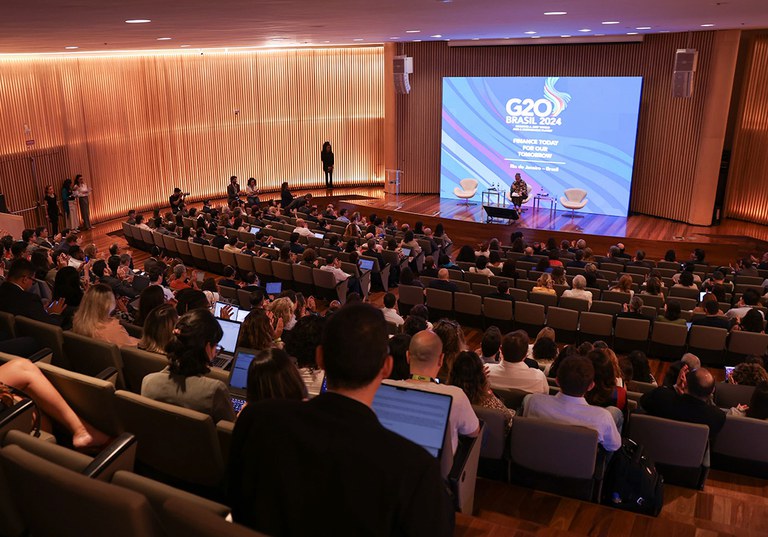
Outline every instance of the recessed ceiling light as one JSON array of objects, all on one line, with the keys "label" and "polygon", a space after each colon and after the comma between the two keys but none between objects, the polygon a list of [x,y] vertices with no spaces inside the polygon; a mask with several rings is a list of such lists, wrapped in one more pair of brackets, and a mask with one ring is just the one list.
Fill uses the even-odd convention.
[{"label": "recessed ceiling light", "polygon": [[670,33],[670,31],[668,30],[660,30],[659,33]]},{"label": "recessed ceiling light", "polygon": [[564,38],[569,38],[572,36],[570,35],[562,35],[559,37]]},{"label": "recessed ceiling light", "polygon": [[442,35],[440,34],[435,34],[430,36],[432,38],[442,38]]},{"label": "recessed ceiling light", "polygon": [[183,44],[179,46],[181,47],[179,48],[187,48],[191,46],[188,44]]},{"label": "recessed ceiling light", "polygon": [[597,37],[605,36],[605,34],[599,33],[593,35]]},{"label": "recessed ceiling light", "polygon": [[712,27],[715,25],[711,23],[706,23],[708,24],[701,24],[701,27]]},{"label": "recessed ceiling light", "polygon": [[356,38],[354,39],[353,40],[353,41],[358,42],[360,42],[364,40],[361,38]]},{"label": "recessed ceiling light", "polygon": [[637,27],[636,30],[649,30],[653,27],[648,26],[645,26],[641,27]]},{"label": "recessed ceiling light", "polygon": [[395,36],[391,37],[390,36],[390,40],[396,40],[400,38],[396,36]]},{"label": "recessed ceiling light", "polygon": [[525,31],[527,32],[523,32],[527,35],[533,35],[537,33],[536,31]]},{"label": "recessed ceiling light", "polygon": [[552,11],[550,12],[545,12],[544,15],[547,16],[554,16],[565,15],[568,13],[564,11]]},{"label": "recessed ceiling light", "polygon": [[541,38],[541,36],[535,35],[530,37],[533,39],[537,39]]},{"label": "recessed ceiling light", "polygon": [[638,35],[638,32],[629,32],[625,35]]},{"label": "recessed ceiling light", "polygon": [[125,20],[126,23],[131,24],[142,24],[149,23],[152,21],[149,19],[128,19],[130,20]]},{"label": "recessed ceiling light", "polygon": [[593,30],[587,28],[584,28],[577,31],[581,32],[585,32],[583,33],[590,32]]},{"label": "recessed ceiling light", "polygon": [[77,46],[68,46],[66,47],[65,48],[65,49],[70,50],[74,50],[80,48]]},{"label": "recessed ceiling light", "polygon": [[620,24],[620,21],[604,21],[600,24],[607,25],[613,25]]},{"label": "recessed ceiling light", "polygon": [[420,39],[416,39],[412,41],[416,42],[422,42],[422,40]]},{"label": "recessed ceiling light", "polygon": [[173,40],[172,39],[171,37],[170,37],[161,37],[156,39],[159,41]]},{"label": "recessed ceiling light", "polygon": [[420,30],[406,30],[406,33],[420,33]]},{"label": "recessed ceiling light", "polygon": [[479,38],[472,38],[473,41],[477,41],[481,39]]}]

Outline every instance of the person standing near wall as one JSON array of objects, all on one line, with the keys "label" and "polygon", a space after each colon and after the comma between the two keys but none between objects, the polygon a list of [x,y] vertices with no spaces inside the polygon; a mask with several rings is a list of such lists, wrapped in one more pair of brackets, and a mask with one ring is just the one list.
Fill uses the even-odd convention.
[{"label": "person standing near wall", "polygon": [[75,178],[73,188],[72,188],[74,195],[77,199],[80,211],[80,216],[82,220],[82,229],[85,230],[91,229],[89,209],[89,199],[91,191],[90,190],[81,174],[77,174]]},{"label": "person standing near wall", "polygon": [[65,218],[65,223],[66,227],[72,230],[76,230],[79,224],[79,220],[77,202],[74,195],[72,181],[70,178],[66,178],[62,187],[62,204],[64,208]]},{"label": "person standing near wall", "polygon": [[325,141],[322,147],[321,155],[321,159],[325,176],[325,184],[327,188],[333,188],[333,183],[334,155],[331,145],[329,141]]},{"label": "person standing near wall", "polygon": [[59,216],[58,199],[55,194],[55,191],[52,185],[46,185],[45,189],[44,202],[46,206],[46,212],[49,223],[49,230],[51,237],[55,236],[59,231]]}]

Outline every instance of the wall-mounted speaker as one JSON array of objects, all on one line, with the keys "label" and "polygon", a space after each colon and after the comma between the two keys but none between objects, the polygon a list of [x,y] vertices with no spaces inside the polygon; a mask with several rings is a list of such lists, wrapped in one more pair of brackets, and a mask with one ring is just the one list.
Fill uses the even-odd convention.
[{"label": "wall-mounted speaker", "polygon": [[410,91],[410,86],[409,75],[413,73],[413,58],[408,56],[394,56],[393,63],[394,83],[396,92],[400,94],[408,94]]},{"label": "wall-mounted speaker", "polygon": [[698,54],[697,50],[693,49],[677,49],[675,56],[673,77],[672,94],[674,98],[690,98],[693,94],[694,74],[697,68]]}]

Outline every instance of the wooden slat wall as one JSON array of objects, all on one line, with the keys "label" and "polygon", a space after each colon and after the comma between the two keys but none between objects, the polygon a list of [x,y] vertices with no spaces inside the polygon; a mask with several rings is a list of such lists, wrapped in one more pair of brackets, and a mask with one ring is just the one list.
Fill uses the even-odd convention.
[{"label": "wooden slat wall", "polygon": [[[409,43],[404,48],[404,53],[414,57],[414,73],[411,77],[411,94],[398,97],[398,163],[404,172],[402,192],[439,192],[441,105],[442,76],[643,76],[644,80],[630,211],[684,221],[688,216],[698,140],[701,135],[702,113],[706,91],[714,32],[698,32],[690,34],[656,34],[647,36],[644,42],[632,44],[525,46],[450,48],[443,42]],[[677,48],[696,48],[700,53],[693,98],[676,99],[671,96],[674,55]]]},{"label": "wooden slat wall", "polygon": [[[174,185],[193,193],[193,200],[223,196],[230,175],[237,175],[243,187],[250,176],[256,177],[262,188],[275,190],[284,179],[294,187],[314,187],[324,183],[319,154],[323,140],[331,140],[337,160],[335,184],[364,185],[383,181],[383,46],[250,52],[89,57],[29,57],[0,59],[0,157],[22,153],[25,148],[24,124],[30,125],[37,149],[65,146],[67,166],[58,171],[57,192],[64,177],[82,172],[93,189],[91,220],[100,221],[121,215],[131,208],[146,209],[166,204]],[[13,178],[0,175],[0,187],[12,199],[14,193]]]},{"label": "wooden slat wall", "polygon": [[768,225],[768,176],[765,172],[768,168],[768,88],[768,36],[755,37],[749,44],[750,49],[746,67],[741,99],[734,135],[734,144],[725,200],[725,216]]}]

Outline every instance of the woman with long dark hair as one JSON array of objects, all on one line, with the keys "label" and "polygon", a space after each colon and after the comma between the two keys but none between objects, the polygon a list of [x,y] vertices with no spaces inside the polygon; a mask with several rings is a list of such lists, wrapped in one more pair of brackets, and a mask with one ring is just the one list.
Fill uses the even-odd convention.
[{"label": "woman with long dark hair", "polygon": [[474,351],[462,351],[457,356],[452,367],[448,383],[461,388],[466,394],[472,405],[499,410],[505,414],[507,420],[506,427],[507,433],[510,430],[515,411],[506,407],[491,390],[488,380],[484,372],[484,363]]},{"label": "woman with long dark hair", "polygon": [[44,202],[46,206],[46,212],[49,224],[49,229],[51,237],[55,236],[59,231],[59,216],[60,214],[58,206],[58,199],[55,193],[53,186],[49,184],[45,188]]},{"label": "woman with long dark hair", "polygon": [[288,187],[288,182],[283,182],[281,185],[281,200],[280,202],[281,208],[285,209],[293,202],[294,198]]},{"label": "woman with long dark hair", "polygon": [[321,152],[321,160],[322,162],[325,180],[325,184],[327,188],[333,188],[333,184],[334,156],[331,145],[329,141],[324,141]]}]

